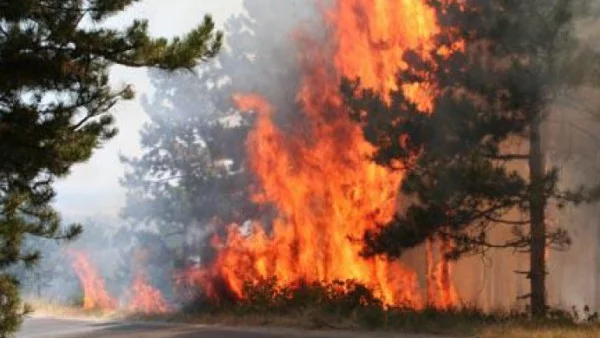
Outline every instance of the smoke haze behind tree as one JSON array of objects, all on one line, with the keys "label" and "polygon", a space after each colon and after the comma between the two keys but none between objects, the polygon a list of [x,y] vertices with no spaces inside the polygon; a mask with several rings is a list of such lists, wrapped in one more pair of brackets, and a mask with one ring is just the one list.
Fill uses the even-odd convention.
[{"label": "smoke haze behind tree", "polygon": [[[136,248],[161,251],[164,257],[176,259],[181,256],[181,242],[195,255],[203,252],[207,234],[214,230],[213,216],[226,213],[239,223],[252,217],[269,217],[269,211],[248,207],[248,211],[233,216],[230,210],[218,210],[222,205],[213,201],[202,202],[189,197],[190,205],[151,205],[141,201],[136,205],[131,197],[126,205],[124,188],[119,185],[125,166],[118,161],[120,152],[133,158],[153,149],[144,149],[143,143],[151,144],[152,133],[175,132],[191,127],[190,122],[199,124],[192,143],[197,142],[199,155],[203,156],[202,124],[227,118],[238,123],[252,123],[250,118],[235,113],[230,97],[237,92],[259,92],[282,111],[277,122],[285,127],[293,124],[299,70],[297,60],[298,52],[295,37],[301,28],[322,36],[319,10],[309,1],[245,0],[244,10],[226,19],[217,15],[218,4],[204,7],[201,1],[197,9],[211,13],[224,24],[227,46],[216,62],[199,71],[199,78],[183,73],[170,78],[158,71],[146,73],[116,69],[118,81],[134,77],[140,99],[137,103],[127,103],[117,108],[121,135],[96,154],[90,163],[74,169],[73,176],[59,184],[57,207],[70,219],[82,222],[94,217],[84,237],[72,246],[93,253],[93,260],[107,280],[108,290],[121,295],[132,279],[132,262],[128,257]],[[600,222],[597,205],[561,210],[555,219],[572,232],[573,246],[569,253],[550,253],[549,293],[554,304],[600,307],[600,251]],[[594,135],[600,135],[600,113],[588,114],[560,108],[551,118],[548,128],[548,142],[552,163],[561,166],[566,182],[574,185],[598,182],[597,169],[600,143]],[[464,301],[476,301],[484,307],[512,306],[518,294],[526,293],[520,276],[514,275],[513,270],[523,270],[526,259],[511,252],[492,253],[484,259],[473,257],[458,264],[454,277]],[[56,300],[68,300],[77,295],[78,286],[67,259],[57,246],[48,245],[46,260],[58,263],[55,270],[43,271],[28,280],[28,292],[35,294],[39,287]],[[175,265],[154,252],[148,271],[154,284],[170,298],[171,280]],[[234,169],[244,169],[243,139],[237,139],[234,144],[226,144],[221,153],[238,159]],[[165,10],[155,1],[147,1],[147,8],[131,15],[147,15]],[[171,119],[173,128],[152,130],[153,119]],[[190,12],[191,1],[177,1],[167,6]],[[591,108],[599,104],[591,100],[596,93],[579,91]],[[191,227],[184,237],[168,236],[172,232],[178,232],[183,225]],[[195,195],[221,196],[222,191],[195,191]],[[164,35],[174,28],[162,26],[150,27]],[[408,255],[409,264],[422,267],[423,261]],[[137,129],[145,122],[150,124],[142,130],[147,132],[145,136],[138,137]],[[125,220],[119,219],[118,214],[124,206],[129,217]],[[198,22],[205,13],[199,12],[195,16]],[[40,277],[51,281],[39,283]],[[158,17],[150,22],[165,21]],[[186,186],[178,181],[173,186]],[[252,178],[243,177],[247,184]]]}]

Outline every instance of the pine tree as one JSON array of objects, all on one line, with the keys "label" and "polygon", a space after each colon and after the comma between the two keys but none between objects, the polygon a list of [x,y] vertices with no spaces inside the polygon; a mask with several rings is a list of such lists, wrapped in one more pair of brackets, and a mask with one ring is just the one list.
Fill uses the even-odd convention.
[{"label": "pine tree", "polygon": [[[253,92],[265,94],[267,99],[279,107],[289,107],[288,111],[296,111],[296,89],[299,70],[294,57],[295,42],[286,35],[273,36],[273,27],[288,31],[311,18],[313,13],[303,0],[290,0],[283,2],[268,0],[244,0],[244,13],[230,17],[225,23],[224,30],[227,35],[228,47],[219,54],[218,63],[204,64],[199,71],[203,75],[195,79],[182,73],[175,77],[166,77],[161,70],[150,72],[150,79],[157,92],[152,99],[144,102],[144,108],[151,119],[141,132],[143,154],[139,158],[124,158],[131,171],[122,180],[128,193],[123,215],[135,224],[157,224],[160,233],[177,249],[179,257],[200,256],[203,262],[210,261],[213,248],[208,242],[212,232],[223,236],[229,223],[240,223],[256,217],[269,217],[269,212],[251,201],[250,190],[254,179],[246,166],[246,136],[252,125],[252,117],[246,114],[238,115],[232,100],[233,94]],[[188,233],[203,233],[204,238],[192,248],[186,241]],[[222,123],[232,118],[240,123],[233,126]],[[224,159],[230,163],[228,171],[223,171]]]},{"label": "pine tree", "polygon": [[[568,196],[557,188],[558,170],[546,167],[542,137],[543,123],[553,101],[576,86],[591,82],[595,84],[600,57],[578,42],[573,30],[576,15],[589,5],[589,1],[551,0],[512,1],[496,0],[435,1],[429,3],[435,9],[442,32],[435,37],[437,48],[431,51],[416,50],[407,52],[404,57],[408,67],[399,73],[398,82],[434,85],[433,111],[425,111],[401,91],[391,92],[389,103],[372,90],[360,88],[360,82],[345,80],[342,86],[352,117],[361,123],[367,140],[378,147],[373,159],[380,164],[408,172],[400,190],[409,206],[389,224],[382,225],[379,231],[365,233],[366,255],[384,254],[396,258],[404,251],[436,236],[452,242],[454,248],[448,258],[457,258],[464,254],[482,253],[491,248],[513,248],[529,252],[531,267],[527,274],[531,287],[531,312],[536,316],[544,314],[547,306],[545,290],[545,252],[548,247],[566,247],[571,243],[564,229],[547,227],[546,213],[549,201],[566,202]],[[490,237],[490,228],[511,226],[514,237],[506,242],[495,242]],[[506,214],[516,209],[524,216],[520,219],[509,219]],[[525,143],[527,147],[513,147],[511,141]]]},{"label": "pine tree", "polygon": [[[154,67],[169,70],[183,68],[192,69],[198,62],[213,58],[221,46],[222,35],[214,31],[214,22],[207,16],[203,23],[183,37],[171,40],[149,37],[147,21],[135,21],[124,30],[106,28],[101,25],[105,19],[120,13],[137,0],[0,0],[0,130],[0,272],[20,261],[34,263],[40,255],[36,252],[22,252],[21,245],[26,235],[52,239],[72,239],[83,230],[79,224],[62,229],[59,216],[49,205],[54,196],[52,184],[56,178],[67,175],[72,165],[89,159],[93,151],[115,135],[114,121],[109,111],[120,99],[132,99],[133,92],[129,85],[115,90],[109,86],[108,71],[111,65],[118,64],[133,67]],[[4,337],[17,326],[20,319],[14,279],[4,273],[0,278],[0,329],[0,337]]]},{"label": "pine tree", "polygon": [[[242,222],[252,214],[249,193],[249,178],[243,166],[245,161],[245,139],[251,122],[232,111],[222,112],[215,106],[224,89],[210,86],[218,81],[221,72],[211,67],[203,69],[201,78],[185,74],[171,77],[156,71],[151,74],[151,80],[158,89],[152,100],[144,100],[143,104],[150,120],[141,131],[142,155],[137,157],[121,159],[129,169],[122,181],[123,186],[127,189],[127,203],[121,214],[135,224],[143,226],[150,224],[157,226],[159,232],[179,253],[178,266],[186,265],[191,257],[207,252],[209,240],[214,228],[222,233],[228,224]],[[194,233],[200,237],[193,241]]]}]

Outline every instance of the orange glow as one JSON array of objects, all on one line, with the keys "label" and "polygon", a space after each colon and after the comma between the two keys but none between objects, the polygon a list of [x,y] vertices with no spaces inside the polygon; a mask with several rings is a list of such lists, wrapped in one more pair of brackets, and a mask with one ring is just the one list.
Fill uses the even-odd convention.
[{"label": "orange glow", "polygon": [[435,307],[443,309],[448,309],[457,305],[459,299],[458,294],[451,280],[452,270],[452,263],[445,258],[445,255],[449,253],[452,249],[453,243],[449,240],[439,240],[439,250],[440,256],[437,268],[437,286],[439,290],[439,295],[437,298],[438,303]]},{"label": "orange glow", "polygon": [[436,274],[434,252],[434,241],[428,238],[425,244],[426,258],[426,287],[427,301],[428,305],[434,307],[436,306],[435,302],[437,298],[437,287]]},{"label": "orange glow", "polygon": [[74,250],[68,250],[67,254],[71,257],[72,261],[71,265],[81,284],[84,293],[83,306],[84,309],[91,309],[114,310],[117,304],[113,298],[107,292],[103,278],[98,273],[93,264],[91,263],[87,254],[83,252]]},{"label": "orange glow", "polygon": [[159,290],[148,284],[146,277],[142,273],[137,271],[131,289],[132,297],[129,302],[129,310],[136,313],[144,313],[148,314],[165,313],[170,309]]},{"label": "orange glow", "polygon": [[[336,69],[343,75],[351,79],[360,78],[363,86],[367,88],[373,88],[386,98],[390,91],[398,89],[396,78],[397,72],[406,68],[407,64],[403,60],[403,54],[408,49],[420,49],[424,51],[432,50],[435,46],[429,38],[438,33],[439,28],[436,22],[435,13],[423,0],[338,0],[335,8],[328,14],[328,18],[335,28],[335,34],[339,47],[334,59]],[[404,84],[402,88],[409,98],[418,103],[421,109],[427,111],[431,109],[430,91],[425,84]]]},{"label": "orange glow", "polygon": [[[451,240],[437,239],[438,240],[428,239],[426,243],[427,273],[426,271],[428,305],[435,308],[442,309],[449,309],[457,306],[459,299],[458,293],[451,280],[452,270],[452,263],[447,260],[445,256],[452,248],[452,244]],[[434,253],[436,243],[438,244],[437,249],[437,261]]]},{"label": "orange glow", "polygon": [[[397,209],[397,191],[404,173],[377,166],[368,159],[375,150],[363,137],[359,126],[350,121],[338,91],[341,77],[361,78],[363,86],[376,89],[386,98],[389,91],[396,89],[395,74],[406,65],[402,61],[402,54],[408,48],[432,48],[430,38],[437,30],[434,13],[422,0],[338,0],[336,5],[326,13],[326,22],[331,26],[333,46],[319,44],[309,39],[301,39],[300,62],[304,70],[297,98],[302,120],[291,129],[282,130],[271,117],[278,111],[258,94],[236,95],[234,100],[241,111],[256,111],[258,117],[255,127],[248,137],[247,146],[250,168],[260,182],[254,195],[254,202],[276,206],[277,213],[268,232],[261,223],[254,223],[249,235],[243,233],[237,225],[230,226],[226,239],[215,238],[215,245],[220,248],[219,254],[209,272],[215,280],[223,281],[234,295],[243,299],[243,285],[245,281],[255,282],[274,276],[281,283],[345,280],[354,280],[367,286],[387,305],[403,305],[421,309],[424,304],[416,272],[399,262],[393,263],[381,258],[365,259],[359,255],[363,244],[352,240],[361,238],[365,231],[391,220]],[[407,84],[403,89],[414,101],[425,107],[431,107],[431,95],[421,86]],[[450,297],[439,304],[451,302],[449,282],[450,266],[443,262],[436,273],[441,279],[441,297]],[[206,281],[206,274],[197,274],[210,297],[215,286]]]},{"label": "orange glow", "polygon": [[[67,254],[71,257],[72,261],[71,265],[81,284],[84,294],[83,309],[99,309],[107,311],[113,311],[118,309],[118,302],[110,295],[106,289],[104,279],[98,272],[96,268],[91,262],[87,253],[75,250],[68,250]],[[139,270],[135,272],[135,277],[130,288],[127,292],[130,298],[126,308],[130,311],[138,313],[161,313],[168,312],[170,309],[161,292],[149,284],[144,274]]]}]

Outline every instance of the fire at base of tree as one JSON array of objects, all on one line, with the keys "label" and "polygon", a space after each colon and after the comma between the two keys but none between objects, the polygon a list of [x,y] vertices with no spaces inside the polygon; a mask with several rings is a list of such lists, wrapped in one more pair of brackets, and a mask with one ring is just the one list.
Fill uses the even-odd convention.
[{"label": "fire at base of tree", "polygon": [[[64,280],[55,281],[58,286],[41,286],[42,293],[48,295],[67,289],[68,297],[55,302],[39,301],[36,282],[28,286],[32,304],[37,312],[58,316],[107,316],[113,318],[158,319],[168,318],[173,321],[209,324],[233,325],[286,326],[307,329],[359,329],[467,335],[477,334],[483,337],[512,337],[506,332],[520,332],[521,337],[528,337],[534,331],[545,330],[549,335],[558,332],[573,332],[573,337],[590,337],[582,334],[596,334],[600,328],[596,314],[586,310],[580,312],[551,310],[547,319],[532,322],[526,311],[508,311],[485,312],[477,307],[466,304],[442,309],[436,303],[416,309],[409,304],[392,306],[384,304],[371,288],[357,281],[349,280],[282,283],[274,277],[242,282],[243,298],[239,298],[228,286],[227,281],[215,279],[200,268],[173,272],[171,283],[161,284],[148,267],[159,265],[165,254],[152,256],[137,249],[130,253],[118,253],[116,257],[129,257],[113,272],[106,270],[106,262],[99,266],[98,262],[115,261],[111,255],[117,248],[98,247],[112,240],[97,241],[105,227],[101,225],[93,228],[97,233],[88,233],[82,238],[84,246],[94,254],[72,248],[63,256],[52,257],[54,264],[67,263],[62,273]],[[132,243],[129,237],[120,232],[112,242],[122,249],[125,243]],[[77,278],[81,294],[74,292],[79,288],[68,283],[73,277]],[[198,288],[209,279],[211,288]],[[132,236],[138,239],[149,235],[143,233]],[[168,270],[163,268],[160,274]]]},{"label": "fire at base of tree", "polygon": [[198,289],[197,284],[205,281],[208,276],[199,270],[177,274],[172,287],[176,290],[178,306],[171,306],[159,290],[149,285],[147,280],[137,275],[120,302],[110,295],[105,283],[84,253],[72,251],[73,265],[81,279],[83,296],[82,303],[69,309],[64,307],[52,308],[39,304],[41,310],[50,310],[50,313],[72,315],[76,314],[103,315],[142,319],[162,318],[166,316],[172,320],[196,323],[231,325],[261,325],[285,326],[309,329],[341,329],[397,330],[409,332],[456,334],[466,335],[481,334],[491,337],[506,337],[507,329],[528,332],[543,330],[552,333],[557,331],[580,333],[597,333],[600,327],[597,314],[586,308],[580,313],[576,311],[551,310],[546,318],[532,322],[527,312],[485,312],[476,307],[465,304],[441,309],[434,303],[415,310],[414,304],[397,305],[393,306],[384,304],[371,288],[354,280],[323,282],[310,282],[280,283],[275,277],[244,282],[242,286],[243,299],[239,297],[229,289],[226,281],[211,279],[212,289]]},{"label": "fire at base of tree", "polygon": [[[593,335],[598,332],[597,315],[584,301],[600,309],[600,274],[595,275],[596,299],[588,296],[592,287],[567,287],[571,280],[547,277],[554,255],[549,249],[564,250],[575,242],[561,219],[561,207],[595,201],[598,189],[563,187],[559,168],[570,164],[556,156],[564,151],[547,140],[554,111],[582,87],[598,87],[600,54],[578,39],[575,28],[579,18],[590,14],[585,0],[482,1],[478,0],[335,0],[306,5],[307,1],[245,0],[246,11],[226,22],[227,48],[214,63],[204,64],[197,74],[159,71],[148,72],[156,93],[141,100],[151,119],[141,132],[142,152],[139,157],[121,158],[128,169],[121,183],[129,191],[122,215],[128,224],[116,227],[107,242],[94,232],[61,255],[81,292],[75,304],[86,311],[148,316],[173,316],[203,322],[288,325],[315,328],[359,328],[470,334],[493,337],[504,328],[520,330],[560,330]],[[112,117],[103,115],[120,98],[131,98],[130,87],[111,95],[103,72],[109,61],[132,66],[152,66],[168,70],[196,67],[196,60],[212,58],[221,44],[221,35],[212,33],[213,23],[208,19],[185,40],[153,40],[146,37],[147,24],[136,21],[125,37],[110,31],[101,39],[124,49],[122,56],[95,49],[96,34],[71,44],[97,57],[78,68],[104,69],[89,76],[101,83],[86,94],[105,96],[100,107],[81,122],[82,128],[66,126],[58,138],[78,130],[80,141],[52,150],[68,159],[54,163],[56,176],[67,174],[69,165],[87,159],[100,140],[112,137]],[[24,227],[40,237],[71,238],[81,229],[77,225],[60,237],[58,216],[46,205],[53,194],[49,182],[30,179],[29,198],[38,217],[48,222],[48,228]],[[16,194],[6,202],[20,216],[20,189],[27,185],[15,183]],[[13,240],[6,265],[16,263],[23,243]],[[78,25],[77,17],[67,13],[57,27]],[[56,107],[57,120],[72,120],[81,107],[73,105],[66,119]],[[39,284],[30,290],[41,295],[43,277],[33,276]],[[573,310],[552,310],[570,308],[572,295],[581,296]],[[117,256],[103,257],[107,249],[119,248]],[[109,2],[107,14],[123,9]],[[517,252],[499,255],[492,249],[508,249]],[[49,186],[43,192],[33,189],[40,184]],[[273,37],[273,31],[291,32]],[[493,257],[493,268],[484,265]],[[50,20],[51,14],[35,20]]]},{"label": "fire at base of tree", "polygon": [[390,330],[403,332],[485,337],[530,337],[534,332],[541,337],[591,337],[600,333],[600,324],[597,313],[592,313],[586,307],[581,313],[575,310],[567,311],[555,309],[549,311],[547,318],[533,321],[527,312],[514,311],[510,312],[499,311],[485,312],[474,306],[465,305],[454,308],[440,309],[433,306],[427,306],[418,310],[411,307],[393,306],[385,306],[368,287],[355,281],[342,281],[282,284],[274,278],[244,283],[243,290],[246,297],[240,300],[235,300],[234,296],[216,302],[214,298],[198,293],[195,300],[187,303],[174,318],[195,323],[234,325],[286,326],[307,329],[347,330],[352,329],[386,331]]},{"label": "fire at base of tree", "polygon": [[[201,78],[152,76],[155,85],[164,89],[157,97],[144,101],[152,122],[143,132],[145,152],[138,158],[125,159],[131,170],[123,180],[130,193],[124,214],[133,221],[155,225],[177,257],[174,269],[191,278],[190,289],[196,288],[215,301],[244,301],[247,297],[245,284],[261,285],[263,280],[274,280],[278,289],[298,284],[329,283],[352,280],[365,287],[386,307],[450,309],[478,299],[477,306],[508,308],[535,291],[536,305],[531,310],[544,313],[546,305],[542,271],[551,247],[569,244],[563,230],[549,227],[534,241],[529,213],[536,209],[538,220],[544,205],[552,199],[563,201],[577,197],[556,189],[556,171],[546,169],[535,179],[524,176],[528,164],[515,165],[522,170],[512,170],[513,161],[538,163],[537,150],[527,146],[523,153],[505,153],[505,142],[515,140],[528,144],[539,131],[531,125],[543,112],[524,108],[529,98],[553,88],[540,86],[511,87],[513,83],[527,84],[520,70],[535,72],[539,83],[556,72],[541,73],[545,53],[528,55],[524,37],[483,30],[480,35],[462,34],[480,28],[481,22],[468,20],[485,5],[478,3],[426,1],[384,2],[333,0],[327,10],[318,7],[318,29],[301,31],[281,50],[290,51],[289,73],[281,74],[279,64],[256,50],[236,50],[236,41],[245,48],[250,44],[245,34],[230,36],[232,52],[221,55],[219,66],[206,66]],[[461,267],[469,276],[452,276],[461,263],[452,261],[470,253],[489,255],[489,248],[506,248],[525,251],[510,257],[511,263],[485,285],[491,295],[485,299],[474,290],[478,278],[471,264]],[[251,20],[244,16],[231,21],[232,33],[243,27],[256,31],[251,39],[266,39],[275,18]],[[547,5],[567,34],[564,40],[571,43],[569,16],[558,15],[572,11],[564,2]],[[526,17],[535,12],[535,6],[517,4],[498,18]],[[257,69],[264,79],[278,80],[253,82],[254,77],[227,69]],[[260,16],[258,2],[249,2],[250,14]],[[492,235],[494,229],[510,239],[496,243]],[[501,39],[504,45],[489,49],[492,38]],[[183,95],[190,88],[199,92],[196,99]],[[497,23],[490,4],[488,24]],[[517,56],[512,64],[497,54]],[[405,259],[407,249],[416,247],[413,257]],[[538,194],[542,180],[548,189]],[[535,241],[536,252],[526,256]],[[549,103],[540,98],[535,107]],[[545,212],[541,225],[548,226]],[[507,214],[519,216],[514,219],[504,218]],[[481,104],[491,95],[490,104]]]}]

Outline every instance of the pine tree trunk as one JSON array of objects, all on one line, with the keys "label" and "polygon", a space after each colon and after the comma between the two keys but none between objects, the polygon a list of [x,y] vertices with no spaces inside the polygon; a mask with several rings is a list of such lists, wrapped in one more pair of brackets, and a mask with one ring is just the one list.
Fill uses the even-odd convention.
[{"label": "pine tree trunk", "polygon": [[[596,311],[600,313],[600,245],[596,245],[596,250],[595,273],[595,277],[596,275],[595,284],[595,303]],[[596,223],[596,239],[597,243],[600,243],[600,224]]]},{"label": "pine tree trunk", "polygon": [[189,223],[186,223],[183,228],[182,248],[183,264],[184,269],[187,269],[189,265],[190,251],[189,244],[188,246],[189,226],[190,228]]},{"label": "pine tree trunk", "polygon": [[546,198],[544,190],[544,181],[545,175],[544,160],[544,156],[541,139],[541,116],[538,116],[531,126],[530,137],[530,150],[529,159],[531,190],[530,197],[531,246],[530,261],[531,310],[533,316],[539,317],[545,315],[546,311],[546,291],[545,287],[546,271],[545,253],[546,245],[546,235],[545,216]]},{"label": "pine tree trunk", "polygon": [[38,299],[42,299],[41,296],[41,283],[42,285],[41,274],[38,272],[36,272],[37,286],[36,284],[37,294]]}]

